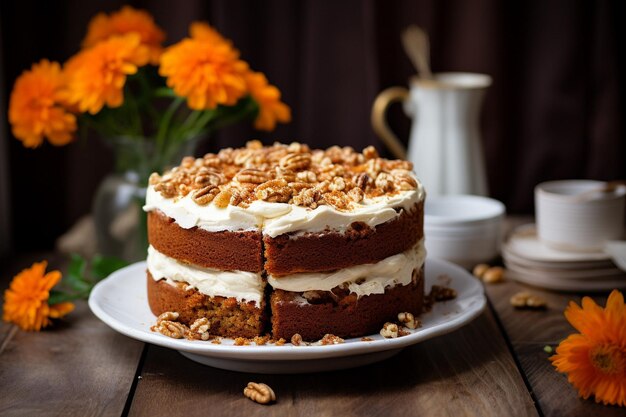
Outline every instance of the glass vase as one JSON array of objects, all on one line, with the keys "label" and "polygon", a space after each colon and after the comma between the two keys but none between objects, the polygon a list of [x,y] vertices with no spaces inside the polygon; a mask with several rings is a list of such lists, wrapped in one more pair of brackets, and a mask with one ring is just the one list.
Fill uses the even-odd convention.
[{"label": "glass vase", "polygon": [[164,149],[155,147],[155,141],[149,138],[123,137],[105,138],[106,143],[111,144],[115,157],[115,171],[104,178],[95,194],[92,211],[95,225],[98,253],[105,256],[112,256],[131,262],[145,259],[148,245],[146,215],[143,209],[149,177],[152,172],[163,172],[167,167],[177,165],[184,156],[193,154],[200,138],[194,138],[181,143],[175,143]]}]

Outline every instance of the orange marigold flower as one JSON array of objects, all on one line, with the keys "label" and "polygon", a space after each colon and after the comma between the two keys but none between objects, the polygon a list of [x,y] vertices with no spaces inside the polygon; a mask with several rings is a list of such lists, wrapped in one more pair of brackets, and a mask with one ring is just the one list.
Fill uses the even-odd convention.
[{"label": "orange marigold flower", "polygon": [[583,297],[582,302],[582,308],[572,301],[565,311],[566,318],[580,333],[571,335],[559,344],[554,356],[550,358],[557,371],[568,374],[568,381],[578,389],[580,396],[586,399],[594,395],[595,401],[613,405],[626,406],[626,308],[623,295],[615,289],[608,298],[605,308],[599,307],[590,297]]},{"label": "orange marigold flower", "polygon": [[221,35],[218,31],[208,24],[204,22],[193,22],[189,28],[189,32],[192,39],[201,40],[210,42],[214,44],[223,43],[232,46],[232,42],[226,38]]},{"label": "orange marigold flower", "polygon": [[214,109],[218,104],[227,105],[234,105],[240,98],[246,94],[246,84],[244,75],[248,69],[248,64],[239,59],[239,53],[226,41],[216,41],[216,35],[210,35],[206,27],[192,26],[192,30],[197,38],[186,38],[166,49],[162,55],[159,73],[167,79],[167,85],[172,88],[178,96],[187,98],[188,106],[192,109],[197,110]]},{"label": "orange marigold flower", "polygon": [[22,73],[17,79],[10,97],[9,108],[9,118],[14,136],[23,142],[24,147],[35,148],[42,144],[45,136],[52,145],[64,145],[72,141],[73,134],[77,129],[75,116],[67,111],[61,104],[61,92],[64,86],[64,80],[59,63],[42,60],[38,64],[34,64],[31,69]]},{"label": "orange marigold flower", "polygon": [[291,120],[291,112],[289,107],[284,103],[280,101],[281,94],[277,87],[269,84],[267,79],[264,74],[257,72],[248,72],[246,75],[246,81],[249,92],[252,97],[259,105],[259,112],[254,124],[256,129],[270,131],[274,129],[277,122],[286,123]]},{"label": "orange marigold flower", "polygon": [[70,105],[76,105],[79,111],[94,114],[98,113],[105,104],[112,108],[121,106],[124,100],[123,91],[127,76],[136,73],[139,67],[147,64],[149,57],[148,48],[141,44],[140,37],[135,32],[121,36],[114,36],[104,41],[97,43],[94,47],[82,51],[70,59],[65,65],[64,71],[67,78],[67,87],[64,97]]},{"label": "orange marigold flower", "polygon": [[29,268],[16,275],[4,295],[3,320],[7,322],[13,322],[23,329],[28,331],[33,330],[37,331],[51,324],[50,318],[60,318],[75,309],[73,303],[67,302],[52,305],[48,305],[49,291],[61,280],[61,273],[57,271],[44,272],[48,262],[44,261],[39,263],[35,263]]},{"label": "orange marigold flower", "polygon": [[106,40],[115,35],[124,35],[130,33],[135,33],[139,35],[141,43],[149,49],[151,63],[157,65],[162,51],[162,43],[165,38],[165,33],[154,21],[153,17],[147,12],[143,10],[137,10],[130,6],[124,6],[121,10],[108,15],[104,13],[100,13],[93,17],[88,26],[87,33],[82,44],[84,48],[89,48],[101,41]]}]

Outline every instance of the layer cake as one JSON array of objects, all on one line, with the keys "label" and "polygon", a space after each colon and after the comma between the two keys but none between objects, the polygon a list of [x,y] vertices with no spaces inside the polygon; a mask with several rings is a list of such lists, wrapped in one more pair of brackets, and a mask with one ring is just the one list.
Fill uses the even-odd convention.
[{"label": "layer cake", "polygon": [[287,339],[297,332],[306,340],[316,340],[328,333],[341,337],[361,336],[377,332],[386,321],[394,321],[399,312],[421,313],[424,295],[423,188],[415,177],[410,162],[382,159],[371,146],[360,153],[348,147],[313,150],[302,144],[264,146],[253,140],[244,148],[228,149],[196,159],[185,157],[180,165],[161,175],[152,174],[144,208],[148,213],[148,297],[151,309],[156,316],[168,310],[179,312],[181,321],[188,324],[201,317],[208,317],[213,335],[232,337],[254,337],[270,329],[274,337]]}]

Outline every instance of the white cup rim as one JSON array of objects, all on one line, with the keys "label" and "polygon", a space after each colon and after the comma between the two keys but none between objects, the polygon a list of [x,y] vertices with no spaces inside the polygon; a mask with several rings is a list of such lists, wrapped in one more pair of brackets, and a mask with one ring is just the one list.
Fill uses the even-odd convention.
[{"label": "white cup rim", "polygon": [[[598,201],[617,200],[623,197],[626,193],[626,186],[617,187],[613,193],[604,193],[600,196],[586,201],[579,201],[580,194],[587,191],[591,191],[595,188],[599,189],[608,183],[604,181],[584,179],[575,179],[573,180],[559,180],[543,182],[535,186],[535,193],[543,198],[547,198],[553,200],[557,200],[565,202],[578,202],[583,203],[591,201]],[[555,191],[556,188],[573,188],[577,186],[587,188],[588,190],[584,190],[577,193],[571,194]]]},{"label": "white cup rim", "polygon": [[463,90],[484,89],[490,86],[493,81],[491,76],[486,74],[469,72],[441,72],[433,74],[433,79],[425,79],[414,76],[410,78],[410,85],[422,88],[445,89]]}]

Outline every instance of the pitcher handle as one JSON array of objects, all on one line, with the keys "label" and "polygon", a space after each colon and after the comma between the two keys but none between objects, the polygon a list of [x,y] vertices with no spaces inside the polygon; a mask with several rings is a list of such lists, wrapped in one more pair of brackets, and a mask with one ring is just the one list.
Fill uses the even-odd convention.
[{"label": "pitcher handle", "polygon": [[386,119],[386,111],[389,105],[398,101],[405,101],[409,96],[409,91],[403,87],[391,87],[382,91],[376,98],[372,107],[371,118],[372,127],[375,132],[395,157],[401,159],[406,159],[407,152],[404,146],[390,128]]}]

